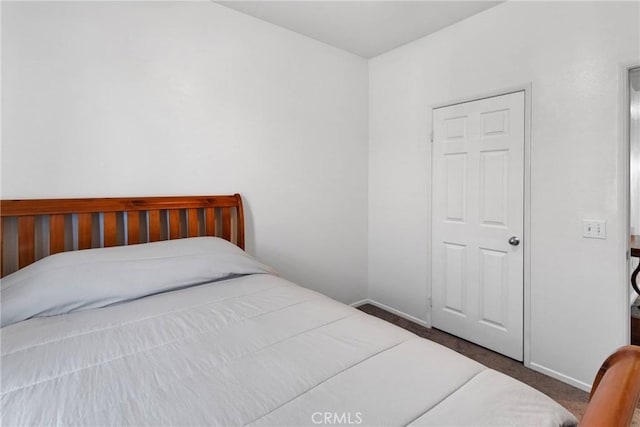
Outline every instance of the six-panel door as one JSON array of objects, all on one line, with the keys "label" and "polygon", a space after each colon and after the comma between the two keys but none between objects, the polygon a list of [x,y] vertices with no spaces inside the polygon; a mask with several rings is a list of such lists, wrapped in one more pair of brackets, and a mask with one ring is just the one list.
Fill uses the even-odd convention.
[{"label": "six-panel door", "polygon": [[524,134],[524,91],[454,105],[433,110],[433,137],[432,212],[432,326],[519,360],[523,359],[523,245],[515,242],[523,240]]}]

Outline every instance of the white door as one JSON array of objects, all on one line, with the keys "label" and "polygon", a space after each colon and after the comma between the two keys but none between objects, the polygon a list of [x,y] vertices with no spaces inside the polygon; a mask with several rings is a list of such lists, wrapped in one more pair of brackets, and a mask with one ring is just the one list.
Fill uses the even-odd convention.
[{"label": "white door", "polygon": [[433,109],[432,249],[432,323],[435,327],[518,360],[523,360],[523,245],[524,129],[524,91]]}]

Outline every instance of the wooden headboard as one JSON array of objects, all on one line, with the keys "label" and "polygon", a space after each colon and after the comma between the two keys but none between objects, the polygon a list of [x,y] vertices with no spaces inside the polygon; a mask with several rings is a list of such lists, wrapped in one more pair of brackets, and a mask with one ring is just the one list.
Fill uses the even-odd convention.
[{"label": "wooden headboard", "polygon": [[156,197],[7,200],[0,200],[0,278],[51,254],[80,249],[126,245],[197,236],[216,236],[224,238],[244,249],[244,215],[240,194],[232,195]]}]

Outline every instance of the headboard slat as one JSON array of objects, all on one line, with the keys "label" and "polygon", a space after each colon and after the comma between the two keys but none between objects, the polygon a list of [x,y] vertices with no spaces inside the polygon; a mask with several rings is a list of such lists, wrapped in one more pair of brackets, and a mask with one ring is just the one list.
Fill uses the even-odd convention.
[{"label": "headboard slat", "polygon": [[4,273],[4,256],[3,258],[4,250],[4,237],[5,235],[4,230],[5,222],[5,218],[0,218],[0,277],[4,276],[3,271]]},{"label": "headboard slat", "polygon": [[34,262],[35,260],[35,216],[23,216],[18,218],[18,241],[19,245],[18,260],[18,265],[20,269]]},{"label": "headboard slat", "polygon": [[148,210],[148,216],[149,226],[148,224],[149,232],[149,241],[153,242],[161,240],[161,229],[160,210]]},{"label": "headboard slat", "polygon": [[128,244],[138,244],[140,241],[139,237],[140,231],[139,225],[140,221],[140,213],[136,211],[128,211],[127,214],[127,234]]},{"label": "headboard slat", "polygon": [[215,209],[211,208],[205,208],[205,234],[208,236],[215,236],[216,230],[216,216]]},{"label": "headboard slat", "polygon": [[117,221],[115,212],[105,212],[103,215],[103,229],[104,247],[110,247],[115,246],[117,241]]},{"label": "headboard slat", "polygon": [[223,238],[230,240],[231,238],[231,208],[225,207],[223,208],[222,209],[222,230]]},{"label": "headboard slat", "polygon": [[180,210],[176,209],[170,209],[169,212],[169,227],[170,239],[176,239],[181,237],[180,222]]},{"label": "headboard slat", "polygon": [[[199,235],[198,224],[198,213],[197,209],[188,209],[187,211],[188,233],[188,237],[196,237]],[[226,239],[229,240],[231,239]]]},{"label": "headboard slat", "polygon": [[65,247],[64,243],[65,239],[65,220],[64,215],[60,214],[55,214],[50,216],[49,227],[49,253],[50,255],[64,251]]},{"label": "headboard slat", "polygon": [[[34,262],[39,258],[60,252],[101,246],[113,246],[203,235],[222,237],[244,249],[244,220],[241,196],[237,194],[231,195],[117,198],[0,200],[0,275],[5,275]],[[217,229],[218,214],[222,218],[221,236]],[[72,237],[76,237],[78,242],[73,242]]]},{"label": "headboard slat", "polygon": [[92,247],[92,213],[79,213],[78,216],[78,249],[88,249]]}]

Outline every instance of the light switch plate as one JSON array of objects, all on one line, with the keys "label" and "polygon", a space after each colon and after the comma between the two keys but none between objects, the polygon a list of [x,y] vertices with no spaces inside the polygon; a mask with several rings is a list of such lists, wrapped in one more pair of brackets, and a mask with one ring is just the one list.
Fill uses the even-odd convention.
[{"label": "light switch plate", "polygon": [[606,239],[606,222],[602,220],[583,220],[583,237],[587,238]]}]

